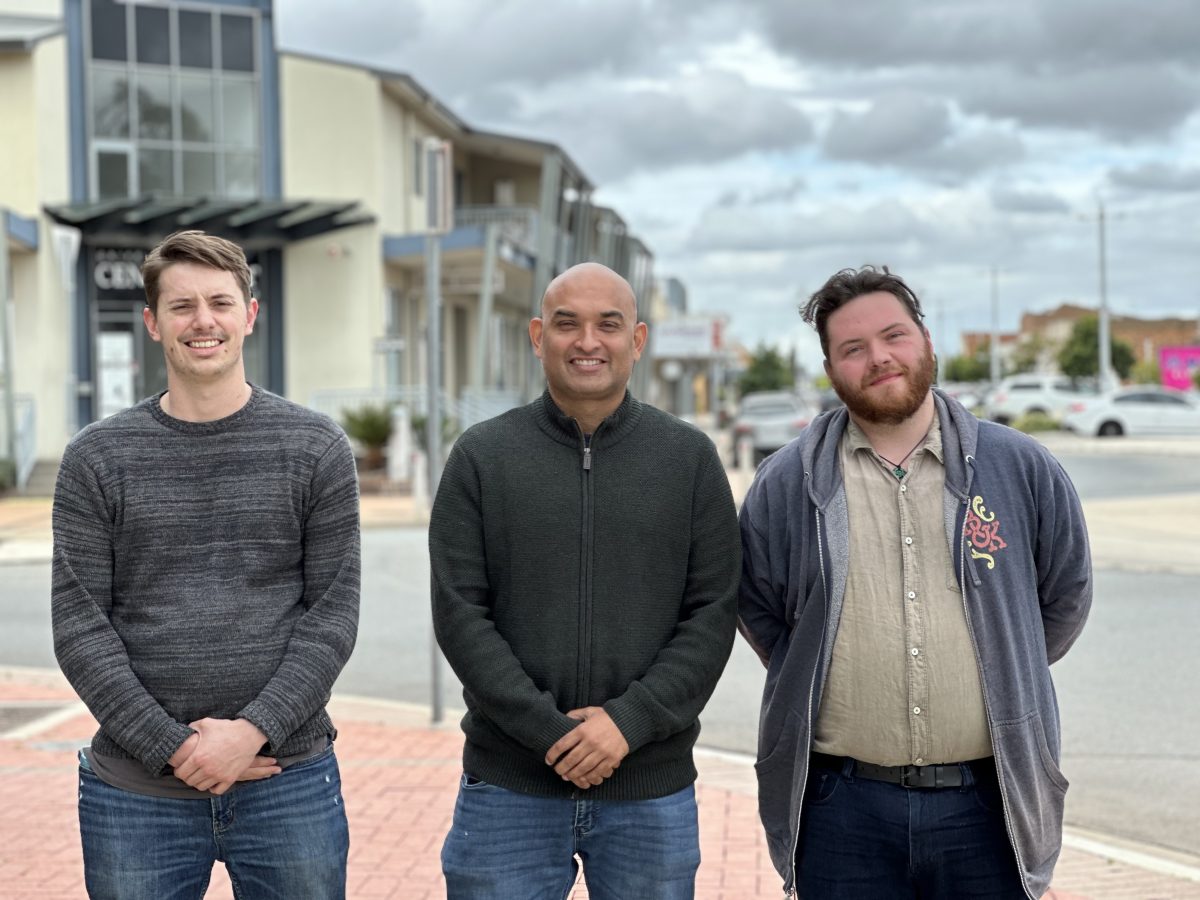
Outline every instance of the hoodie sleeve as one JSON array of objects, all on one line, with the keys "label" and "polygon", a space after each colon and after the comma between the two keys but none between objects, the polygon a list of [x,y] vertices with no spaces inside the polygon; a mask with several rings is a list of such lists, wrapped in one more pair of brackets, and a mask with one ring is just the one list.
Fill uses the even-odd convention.
[{"label": "hoodie sleeve", "polygon": [[1038,593],[1049,663],[1054,663],[1065,655],[1082,631],[1090,609],[1093,593],[1092,566],[1087,531],[1079,498],[1067,474],[1056,460],[1051,459],[1046,481],[1038,497],[1038,529],[1036,541],[1036,564],[1038,580]]}]

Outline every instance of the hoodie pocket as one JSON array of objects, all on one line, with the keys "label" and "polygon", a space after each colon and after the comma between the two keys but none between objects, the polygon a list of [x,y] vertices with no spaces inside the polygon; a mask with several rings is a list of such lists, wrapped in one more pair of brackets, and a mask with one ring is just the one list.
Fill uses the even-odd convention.
[{"label": "hoodie pocket", "polygon": [[791,843],[790,839],[793,823],[791,803],[796,772],[796,754],[799,738],[799,717],[789,710],[774,745],[762,759],[754,764],[757,776],[759,814],[774,858],[777,850],[785,855]]},{"label": "hoodie pocket", "polygon": [[1053,863],[1060,849],[1065,797],[1069,784],[1050,752],[1040,714],[1035,711],[1013,721],[996,724],[997,766],[1007,806],[1009,822],[1017,847],[1017,851],[1027,871],[1035,872]]}]

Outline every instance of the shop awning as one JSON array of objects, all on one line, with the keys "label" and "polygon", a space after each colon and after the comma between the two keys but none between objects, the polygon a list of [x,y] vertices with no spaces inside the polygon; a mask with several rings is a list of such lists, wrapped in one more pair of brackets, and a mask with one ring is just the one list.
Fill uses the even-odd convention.
[{"label": "shop awning", "polygon": [[155,240],[177,230],[198,229],[230,239],[247,248],[277,247],[339,229],[374,222],[373,216],[359,209],[357,201],[327,202],[291,199],[272,199],[226,200],[157,195],[76,204],[47,205],[44,210],[55,222],[79,228],[87,243]]}]

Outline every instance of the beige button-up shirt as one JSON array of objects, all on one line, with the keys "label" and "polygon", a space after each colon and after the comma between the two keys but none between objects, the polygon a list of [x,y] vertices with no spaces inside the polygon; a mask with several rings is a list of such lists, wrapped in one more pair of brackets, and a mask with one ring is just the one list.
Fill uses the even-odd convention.
[{"label": "beige button-up shirt", "polygon": [[850,527],[849,569],[845,597],[828,676],[814,730],[814,750],[881,765],[923,765],[963,761],[992,756],[979,672],[943,520],[944,471],[940,427],[936,415],[925,443],[911,455],[902,479],[877,455],[861,430],[851,421],[839,445],[840,461],[846,487]]}]

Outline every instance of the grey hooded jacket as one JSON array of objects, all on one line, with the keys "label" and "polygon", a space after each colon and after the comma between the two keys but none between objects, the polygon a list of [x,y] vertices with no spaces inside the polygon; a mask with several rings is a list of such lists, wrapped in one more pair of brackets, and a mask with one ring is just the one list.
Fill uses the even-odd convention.
[{"label": "grey hooded jacket", "polygon": [[[1036,900],[1047,890],[1060,849],[1063,806],[1068,783],[1059,768],[1060,724],[1049,665],[1064,656],[1083,628],[1092,598],[1090,550],[1080,504],[1070,480],[1056,460],[1039,443],[1007,427],[979,421],[959,404],[935,389],[935,404],[942,431],[945,469],[944,508],[946,535],[958,573],[966,616],[983,685],[987,719],[1002,792],[1007,829],[1027,895]],[[838,444],[849,418],[844,408],[819,417],[793,442],[766,460],[742,507],[743,574],[739,602],[739,628],[767,666],[759,735],[758,763],[759,805],[771,855],[789,895],[795,892],[795,855],[812,734],[838,627],[846,583],[849,551],[847,500],[838,460]]]}]

